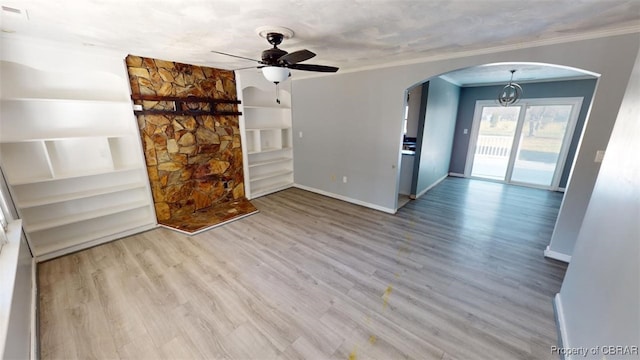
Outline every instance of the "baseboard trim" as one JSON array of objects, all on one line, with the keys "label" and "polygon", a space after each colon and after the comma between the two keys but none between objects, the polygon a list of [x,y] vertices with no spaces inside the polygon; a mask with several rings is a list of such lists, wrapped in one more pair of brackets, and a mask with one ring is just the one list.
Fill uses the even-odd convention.
[{"label": "baseboard trim", "polygon": [[447,175],[454,177],[466,178],[465,177],[465,175],[460,173],[451,172]]},{"label": "baseboard trim", "polygon": [[[560,293],[557,293],[554,298],[553,303],[554,312],[557,331],[558,348],[564,348],[568,346],[566,327],[562,303]],[[561,359],[565,359],[564,354],[559,354]]]},{"label": "baseboard trim", "polygon": [[416,195],[414,199],[418,199],[434,187],[436,186],[446,179],[446,178],[450,175],[446,174],[444,176],[437,180],[432,184],[425,189]]},{"label": "baseboard trim", "polygon": [[38,317],[37,308],[38,310],[37,301],[38,288],[37,273],[37,263],[35,257],[32,257],[32,281],[31,304],[31,312],[30,351],[30,359],[35,360],[39,358],[39,350],[38,352],[39,344],[38,340],[39,338]]},{"label": "baseboard trim", "polygon": [[544,255],[545,257],[560,261],[567,263],[570,263],[571,259],[571,256],[551,250],[550,251],[550,246],[546,246],[548,247],[544,250]]},{"label": "baseboard trim", "polygon": [[374,204],[355,199],[345,196],[333,193],[299,184],[292,185],[297,188],[315,193],[347,202],[351,203],[376,210],[391,214],[395,214],[396,210],[389,208],[384,207]]}]

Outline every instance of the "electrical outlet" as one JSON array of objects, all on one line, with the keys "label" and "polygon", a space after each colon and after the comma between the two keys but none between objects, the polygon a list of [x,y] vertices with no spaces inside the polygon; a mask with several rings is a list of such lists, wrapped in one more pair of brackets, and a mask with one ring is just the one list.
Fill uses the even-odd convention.
[{"label": "electrical outlet", "polygon": [[600,150],[596,152],[596,156],[595,157],[594,162],[599,163],[601,163],[603,160],[605,153],[605,151],[604,150]]},{"label": "electrical outlet", "polygon": [[468,129],[464,129],[463,132],[463,134],[466,134],[464,135],[468,134]]},{"label": "electrical outlet", "polygon": [[336,180],[336,175],[334,174],[333,173],[330,177],[332,182],[335,182]]},{"label": "electrical outlet", "polygon": [[299,131],[299,138],[303,138],[303,132],[301,131]]},{"label": "electrical outlet", "polygon": [[347,183],[347,176],[343,176],[343,180],[342,178],[343,183]]}]

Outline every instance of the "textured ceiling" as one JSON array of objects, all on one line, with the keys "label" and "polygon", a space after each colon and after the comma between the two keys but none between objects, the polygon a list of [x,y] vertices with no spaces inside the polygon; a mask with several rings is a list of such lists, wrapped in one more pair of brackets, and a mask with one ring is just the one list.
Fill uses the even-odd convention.
[{"label": "textured ceiling", "polygon": [[363,67],[505,46],[518,46],[528,42],[569,39],[588,34],[624,33],[640,31],[640,1],[608,0],[460,0],[446,1],[358,0],[354,1],[320,0],[311,1],[293,0],[193,0],[187,1],[171,0],[0,0],[1,5],[26,10],[29,18],[2,11],[2,36],[29,36],[116,49],[139,55],[229,69],[250,66],[252,62],[212,54],[210,49],[259,59],[261,51],[269,47],[265,40],[256,35],[255,28],[267,25],[286,26],[295,32],[294,38],[285,41],[280,48],[290,51],[306,48],[318,54],[310,63],[339,66],[343,71]]}]

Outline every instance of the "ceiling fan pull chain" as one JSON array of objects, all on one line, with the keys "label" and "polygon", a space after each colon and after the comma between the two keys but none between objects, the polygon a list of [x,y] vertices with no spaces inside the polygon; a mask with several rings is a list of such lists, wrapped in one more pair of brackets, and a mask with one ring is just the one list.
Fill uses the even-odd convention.
[{"label": "ceiling fan pull chain", "polygon": [[279,104],[281,103],[279,99],[279,83],[277,82],[275,82],[276,88],[276,103]]}]

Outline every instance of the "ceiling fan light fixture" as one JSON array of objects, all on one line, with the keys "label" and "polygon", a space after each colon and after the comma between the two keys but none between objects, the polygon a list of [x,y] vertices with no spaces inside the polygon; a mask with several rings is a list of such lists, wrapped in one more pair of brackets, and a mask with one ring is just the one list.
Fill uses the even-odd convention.
[{"label": "ceiling fan light fixture", "polygon": [[513,76],[516,70],[510,70],[511,74],[511,78],[508,84],[504,86],[504,87],[500,92],[497,99],[499,104],[505,107],[512,105],[518,102],[522,96],[523,92],[522,87],[518,84],[513,82]]},{"label": "ceiling fan light fixture", "polygon": [[279,83],[285,81],[289,77],[290,73],[289,69],[284,67],[272,66],[266,66],[261,69],[264,77],[270,82]]}]

